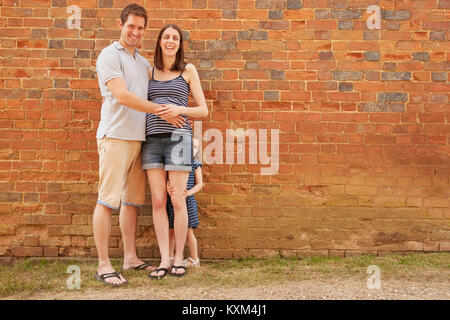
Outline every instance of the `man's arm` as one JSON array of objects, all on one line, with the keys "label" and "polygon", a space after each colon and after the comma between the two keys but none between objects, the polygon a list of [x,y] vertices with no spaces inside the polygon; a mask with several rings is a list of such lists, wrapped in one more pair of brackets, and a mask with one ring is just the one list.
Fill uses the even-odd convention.
[{"label": "man's arm", "polygon": [[156,109],[160,107],[161,105],[148,101],[129,91],[126,87],[125,82],[123,78],[115,78],[108,81],[106,85],[112,93],[117,100],[119,104],[123,105],[140,112],[149,113],[155,113]]},{"label": "man's arm", "polygon": [[[155,114],[157,109],[163,106],[150,101],[146,100],[131,92],[126,88],[125,82],[123,78],[115,78],[106,82],[106,85],[120,104],[135,110],[146,113],[151,113]],[[176,117],[173,117],[169,119],[164,119],[168,122],[180,128],[184,125],[184,118],[180,116]]]}]

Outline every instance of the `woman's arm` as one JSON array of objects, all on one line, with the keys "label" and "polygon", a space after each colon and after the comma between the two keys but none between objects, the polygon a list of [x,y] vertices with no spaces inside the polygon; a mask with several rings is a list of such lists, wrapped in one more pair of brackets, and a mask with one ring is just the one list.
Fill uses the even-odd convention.
[{"label": "woman's arm", "polygon": [[187,64],[185,68],[184,74],[189,85],[193,97],[198,107],[189,107],[187,108],[182,106],[166,105],[161,107],[157,109],[155,114],[159,116],[164,119],[168,117],[173,117],[182,114],[194,118],[203,118],[207,116],[209,112],[208,111],[203,91],[201,85],[199,76],[195,66],[191,64]]},{"label": "woman's arm", "polygon": [[196,183],[191,189],[187,191],[187,196],[190,196],[198,192],[202,189],[203,185],[202,170],[201,166],[199,166],[195,171],[195,179]]}]

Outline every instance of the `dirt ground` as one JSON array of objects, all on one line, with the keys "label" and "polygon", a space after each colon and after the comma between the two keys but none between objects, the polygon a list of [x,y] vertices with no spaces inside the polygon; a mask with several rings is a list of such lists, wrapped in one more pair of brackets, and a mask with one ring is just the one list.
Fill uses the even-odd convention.
[{"label": "dirt ground", "polygon": [[337,279],[332,278],[308,280],[281,284],[277,283],[261,286],[231,288],[209,287],[183,287],[170,290],[155,284],[149,279],[148,284],[135,288],[106,288],[101,290],[87,289],[80,292],[75,290],[56,293],[41,293],[25,296],[10,297],[6,299],[61,300],[112,300],[116,299],[125,300],[131,299],[136,300],[144,300],[148,299],[157,300],[263,300],[267,299],[282,300],[348,300],[407,300],[411,299],[428,300],[450,300],[450,278],[441,278],[437,274],[411,279],[381,279],[381,289],[367,289],[366,278],[349,277]]},{"label": "dirt ground", "polygon": [[[97,270],[96,260],[71,260],[57,259],[53,260],[31,259],[20,261],[3,267],[0,279],[3,283],[3,300],[15,300],[450,300],[450,255],[443,253],[439,254],[393,255],[383,257],[363,256],[342,259],[334,258],[310,258],[289,260],[281,258],[220,261],[205,261],[200,268],[190,268],[186,276],[178,278],[169,275],[161,281],[153,280],[148,277],[149,271],[121,270],[121,258],[114,262],[114,267],[122,273],[129,283],[122,287],[109,287],[95,280],[93,276]],[[68,282],[71,277],[67,272],[68,266],[74,264],[80,267],[81,290],[68,289]],[[369,288],[374,278],[373,267],[378,267],[380,289]],[[7,289],[14,293],[8,294]]]}]

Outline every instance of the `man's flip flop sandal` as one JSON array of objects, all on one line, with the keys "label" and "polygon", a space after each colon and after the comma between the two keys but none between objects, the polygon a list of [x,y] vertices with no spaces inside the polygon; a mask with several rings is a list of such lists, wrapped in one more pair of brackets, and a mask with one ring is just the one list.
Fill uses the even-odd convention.
[{"label": "man's flip flop sandal", "polygon": [[94,275],[95,279],[101,282],[111,286],[116,287],[122,286],[128,283],[127,281],[118,284],[107,282],[106,279],[111,278],[117,278],[120,280],[121,280],[120,275],[116,270],[115,272],[109,273],[107,273],[100,275],[97,273]]},{"label": "man's flip flop sandal", "polygon": [[[186,269],[184,266],[177,266],[173,265],[170,274],[172,276],[181,277],[186,275]],[[183,269],[185,272],[180,274],[177,273],[178,268],[179,269]],[[175,269],[175,272],[172,272],[173,269]]]},{"label": "man's flip flop sandal", "polygon": [[166,276],[168,272],[168,268],[159,268],[151,272],[160,273],[158,272],[163,271],[165,272],[161,275],[156,275],[156,276],[151,274],[150,272],[149,277],[153,279],[160,280]]},{"label": "man's flip flop sandal", "polygon": [[151,267],[151,265],[147,263],[142,263],[144,264],[139,265],[130,269],[135,270],[144,270],[153,272],[153,271],[157,269],[151,270],[146,270],[150,265]]}]

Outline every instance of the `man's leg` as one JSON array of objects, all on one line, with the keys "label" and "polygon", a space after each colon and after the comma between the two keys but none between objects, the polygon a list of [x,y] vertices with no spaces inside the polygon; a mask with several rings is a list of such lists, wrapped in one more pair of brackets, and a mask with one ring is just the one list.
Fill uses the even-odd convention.
[{"label": "man's leg", "polygon": [[133,206],[127,205],[122,204],[119,217],[119,222],[123,240],[124,254],[124,269],[128,269],[132,268],[136,266],[136,260],[138,260],[136,252],[136,243],[135,245],[137,222],[137,208]]},{"label": "man's leg", "polygon": [[[124,250],[124,259],[123,268],[126,270],[131,269],[144,264],[142,260],[137,257],[136,246],[137,217],[138,213],[138,207],[142,207],[145,202],[145,185],[146,177],[145,172],[142,168],[142,163],[141,144],[138,142],[132,152],[133,161],[124,183],[122,203],[120,211],[119,222],[122,234]],[[157,268],[153,266],[148,266],[145,270],[153,271]]]},{"label": "man's leg", "polygon": [[[98,199],[96,207],[94,211],[93,224],[94,239],[96,244],[99,260],[98,276],[101,276],[106,273],[114,272],[108,256],[108,242],[110,237],[112,208],[119,208],[123,184],[127,172],[133,160],[130,156],[131,149],[136,149],[135,145],[140,146],[136,143],[109,138],[104,137],[97,140],[99,157],[99,174]],[[126,282],[124,278],[119,279],[114,277],[104,279],[110,283],[119,283]]]},{"label": "man's leg", "polygon": [[[108,246],[111,228],[111,221],[112,209],[109,208],[101,204],[97,204],[94,211],[93,220],[93,232],[99,260],[98,273],[100,276],[106,273],[110,273],[115,271],[111,264],[108,253]],[[121,280],[115,277],[107,278],[104,280],[109,283],[118,284],[125,282],[125,280],[121,275]]]},{"label": "man's leg", "polygon": [[[119,217],[119,222],[122,234],[124,250],[124,258],[123,269],[128,270],[143,264],[145,262],[137,257],[136,246],[136,240],[137,220],[138,208],[134,206],[122,204]],[[151,271],[157,268],[153,266],[150,266],[145,269]]]}]

